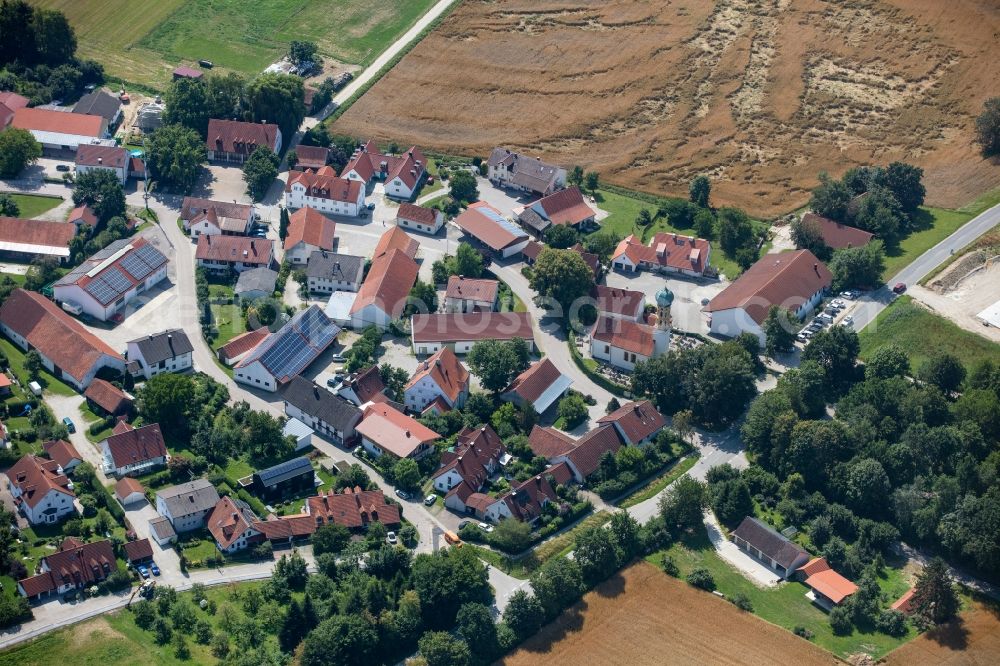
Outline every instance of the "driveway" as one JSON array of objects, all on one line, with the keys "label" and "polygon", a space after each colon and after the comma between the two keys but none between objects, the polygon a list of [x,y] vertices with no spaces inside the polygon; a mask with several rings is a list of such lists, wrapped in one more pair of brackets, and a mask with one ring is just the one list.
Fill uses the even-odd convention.
[{"label": "driveway", "polygon": [[149,521],[159,516],[154,507],[145,500],[140,503],[132,504],[125,508],[126,516],[138,539],[148,538],[152,547],[154,560],[161,571],[161,576],[157,580],[166,584],[175,585],[182,583],[186,577],[181,571],[180,566],[179,556],[172,546],[163,547],[150,537]]},{"label": "driveway", "polygon": [[704,512],[704,520],[709,538],[720,557],[736,568],[747,578],[759,586],[766,587],[774,587],[781,581],[780,577],[771,570],[742,550],[724,536],[722,529],[715,516],[709,509]]}]

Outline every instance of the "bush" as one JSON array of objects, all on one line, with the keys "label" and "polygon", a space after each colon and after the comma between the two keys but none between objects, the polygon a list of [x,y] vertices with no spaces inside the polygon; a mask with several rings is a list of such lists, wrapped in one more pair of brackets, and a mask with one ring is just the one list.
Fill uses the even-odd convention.
[{"label": "bush", "polygon": [[707,591],[714,591],[716,586],[714,579],[708,569],[701,567],[697,567],[687,575],[686,580],[691,585]]},{"label": "bush", "polygon": [[849,635],[853,628],[850,611],[845,607],[841,606],[837,606],[829,613],[829,622],[834,634],[839,635]]},{"label": "bush", "polygon": [[813,632],[801,625],[794,626],[793,633],[796,635],[809,640],[814,636]]},{"label": "bush", "polygon": [[679,569],[676,563],[669,554],[663,553],[660,565],[663,571],[668,575],[676,578],[679,577],[680,573]]},{"label": "bush", "polygon": [[753,606],[751,600],[746,594],[740,592],[733,595],[730,600],[736,607],[744,611],[751,612],[753,611]]},{"label": "bush", "polygon": [[897,610],[888,609],[881,612],[876,621],[876,628],[881,632],[894,637],[900,637],[906,634],[908,629],[906,616],[901,612]]}]

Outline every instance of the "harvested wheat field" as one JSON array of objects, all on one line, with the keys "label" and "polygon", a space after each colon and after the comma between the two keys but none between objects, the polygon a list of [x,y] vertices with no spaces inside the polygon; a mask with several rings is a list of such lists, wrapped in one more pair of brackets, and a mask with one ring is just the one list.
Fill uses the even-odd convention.
[{"label": "harvested wheat field", "polygon": [[517,652],[500,662],[504,666],[532,666],[541,663],[551,666],[591,666],[611,664],[627,664],[633,666],[673,664],[725,664],[740,665],[791,664],[801,666],[843,664],[834,656],[784,630],[737,609],[731,604],[668,576],[650,564],[643,562],[630,567],[585,596],[583,600],[527,642]]},{"label": "harvested wheat field", "polygon": [[995,605],[988,605],[973,601],[971,609],[963,612],[959,621],[951,623],[919,637],[887,655],[884,662],[890,666],[975,666],[1000,663],[1000,609]]},{"label": "harvested wheat field", "polygon": [[467,0],[334,124],[337,131],[419,145],[442,152],[485,155],[494,144],[516,147],[566,165],[580,164],[599,171],[605,180],[650,192],[686,195],[689,179],[702,172],[714,177],[713,202],[735,204],[766,217],[804,204],[820,170],[838,173],[856,164],[908,160],[925,167],[929,204],[953,208],[1000,184],[1000,166],[982,160],[972,142],[973,122],[987,96],[1000,94],[1000,3],[991,0],[506,0]]}]

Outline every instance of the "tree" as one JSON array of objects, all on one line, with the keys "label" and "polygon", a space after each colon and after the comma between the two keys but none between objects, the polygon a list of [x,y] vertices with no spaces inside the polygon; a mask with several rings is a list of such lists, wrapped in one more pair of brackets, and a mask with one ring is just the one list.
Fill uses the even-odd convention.
[{"label": "tree", "polygon": [[301,641],[308,630],[304,625],[304,620],[301,606],[294,598],[290,601],[288,609],[284,615],[278,634],[279,645],[283,651],[289,653],[293,652]]},{"label": "tree", "polygon": [[829,383],[828,396],[837,396],[855,380],[857,374],[856,361],[860,346],[857,334],[854,330],[841,326],[837,326],[819,332],[806,347],[801,356],[802,361],[816,361],[824,370]]},{"label": "tree", "polygon": [[271,184],[278,175],[279,158],[268,146],[262,145],[257,147],[243,165],[243,179],[247,184],[247,192],[254,201],[262,200]]},{"label": "tree", "polygon": [[925,361],[918,371],[918,378],[937,387],[946,394],[956,391],[960,388],[965,379],[966,371],[960,360],[953,355],[946,352],[936,352]]},{"label": "tree", "polygon": [[560,400],[557,408],[559,417],[564,420],[566,429],[570,429],[574,428],[585,420],[588,415],[587,405],[579,394],[571,393],[565,396]]},{"label": "tree", "polygon": [[635,224],[640,227],[648,227],[652,223],[653,219],[652,215],[648,208],[642,208],[636,218]]},{"label": "tree", "polygon": [[468,644],[464,641],[454,638],[449,633],[442,631],[434,631],[423,634],[418,643],[418,648],[421,655],[426,660],[427,666],[468,666],[471,662],[471,655]]},{"label": "tree", "polygon": [[881,283],[881,276],[885,266],[883,243],[878,240],[874,240],[864,246],[853,248],[845,248],[835,251],[828,267],[832,274],[832,287],[834,291],[838,291],[850,288],[872,288]]},{"label": "tree", "polygon": [[709,209],[705,208],[697,211],[694,216],[694,228],[698,237],[710,240],[715,237],[715,230],[716,218],[713,212]]},{"label": "tree", "polygon": [[914,614],[931,624],[939,624],[953,618],[956,614],[960,606],[960,601],[950,577],[946,563],[940,558],[934,558],[923,570],[918,576],[911,601],[911,605]]},{"label": "tree", "polygon": [[576,165],[571,170],[567,177],[567,182],[571,185],[581,187],[584,179],[584,172],[582,166]]},{"label": "tree", "polygon": [[467,278],[481,278],[484,268],[482,255],[477,251],[468,242],[461,242],[458,247],[454,259],[454,271],[450,274],[463,276]]},{"label": "tree", "polygon": [[831,255],[832,250],[825,244],[819,224],[811,220],[807,221],[803,218],[797,218],[792,221],[790,226],[791,238],[798,249],[808,249],[821,260],[828,261]]},{"label": "tree", "polygon": [[162,184],[171,186],[183,192],[191,191],[199,175],[201,166],[205,163],[207,154],[204,140],[192,129],[179,125],[165,125],[154,131],[146,142],[146,162],[152,177]]},{"label": "tree", "polygon": [[1000,153],[1000,97],[993,97],[985,101],[983,110],[976,120],[976,141],[979,145],[983,156],[990,157]]},{"label": "tree", "polygon": [[519,640],[523,640],[535,634],[541,626],[544,619],[544,610],[538,598],[522,589],[518,589],[510,597],[503,614],[503,621]]},{"label": "tree", "polygon": [[0,193],[0,216],[13,217],[18,217],[20,214],[20,210],[17,203],[10,194],[4,193]]},{"label": "tree", "polygon": [[793,349],[795,337],[795,331],[792,327],[793,315],[788,311],[772,304],[763,325],[763,330],[765,334],[765,347],[767,355],[775,359],[778,353],[786,353]]},{"label": "tree", "polygon": [[433,313],[437,311],[438,302],[437,297],[437,292],[433,284],[421,281],[419,278],[409,292],[408,308],[414,312],[424,313],[428,312]]},{"label": "tree", "polygon": [[186,415],[188,410],[194,403],[195,390],[194,381],[190,376],[171,373],[164,373],[152,377],[137,392],[138,411],[146,423],[159,423],[161,428],[167,433],[179,435],[187,432],[188,426]]},{"label": "tree", "polygon": [[596,171],[591,171],[586,173],[585,178],[585,186],[592,194],[596,193],[599,186],[599,175]]},{"label": "tree", "polygon": [[76,177],[73,195],[73,202],[77,205],[85,203],[91,206],[100,222],[104,223],[116,216],[124,216],[126,212],[125,194],[120,182],[113,171],[101,169],[88,171]]},{"label": "tree", "polygon": [[177,124],[195,131],[204,140],[207,135],[207,131],[209,118],[207,105],[205,85],[200,79],[183,77],[174,80],[165,95],[165,110],[163,116],[163,122],[168,125]]},{"label": "tree", "polygon": [[540,296],[552,299],[560,305],[564,314],[568,313],[573,302],[577,299],[589,295],[595,286],[594,273],[579,254],[571,250],[559,250],[544,248],[535,263],[529,284]]},{"label": "tree", "polygon": [[396,485],[404,489],[414,489],[418,488],[422,477],[417,463],[413,459],[407,458],[402,458],[395,463],[393,467],[393,475]]},{"label": "tree", "polygon": [[849,507],[860,512],[881,513],[888,503],[891,486],[890,480],[881,463],[871,458],[865,458],[850,464],[847,470],[847,488],[846,497]]},{"label": "tree", "polygon": [[487,572],[483,564],[469,548],[461,549],[451,549],[430,555],[421,554],[415,558],[411,567],[412,586],[419,596],[425,624],[431,629],[450,628],[460,607],[466,602],[484,602],[490,598],[490,590]]},{"label": "tree", "polygon": [[44,367],[41,356],[37,350],[33,349],[24,356],[23,367],[28,374],[30,379],[37,380],[40,376],[40,374]]},{"label": "tree", "polygon": [[291,148],[286,154],[286,159],[288,166],[289,170],[294,170],[299,161],[297,151]]},{"label": "tree", "polygon": [[607,262],[619,243],[619,237],[610,233],[594,233],[586,236],[583,242],[584,247],[586,251],[599,256],[602,262]]},{"label": "tree", "polygon": [[926,190],[922,183],[923,169],[912,165],[900,162],[892,162],[885,170],[885,185],[893,194],[907,216],[911,218],[924,202]]},{"label": "tree", "polygon": [[711,188],[711,183],[708,177],[703,175],[699,175],[692,180],[689,187],[689,198],[692,203],[701,208],[708,208]]},{"label": "tree", "polygon": [[529,580],[535,595],[538,599],[548,618],[553,618],[564,609],[579,600],[585,588],[580,566],[576,561],[566,558],[557,558],[547,562],[533,573]]},{"label": "tree", "polygon": [[31,27],[34,33],[35,61],[50,66],[58,66],[69,62],[73,60],[77,45],[75,33],[64,13],[60,11],[36,8],[34,14]]},{"label": "tree", "polygon": [[823,172],[819,174],[820,183],[812,192],[812,197],[809,204],[811,210],[820,216],[841,222],[847,221],[848,208],[853,195],[849,188],[841,182],[831,178],[827,173]]},{"label": "tree", "polygon": [[213,75],[204,78],[206,110],[208,118],[227,119],[242,118],[242,112],[246,105],[245,94],[246,80],[240,75],[234,72],[223,75]]},{"label": "tree", "polygon": [[290,139],[301,124],[306,112],[304,101],[304,86],[301,77],[282,74],[261,74],[247,84],[245,93],[248,107],[253,122],[275,123],[279,126],[282,136]]},{"label": "tree", "polygon": [[739,478],[734,478],[710,485],[710,493],[712,497],[712,509],[720,521],[729,528],[737,526],[745,517],[754,513],[753,503],[749,489],[745,481]]},{"label": "tree", "polygon": [[320,623],[305,639],[300,659],[301,666],[326,666],[331,663],[345,666],[367,666],[378,661],[379,637],[375,628],[361,614],[334,615]]},{"label": "tree", "polygon": [[723,208],[718,212],[719,234],[719,241],[723,252],[730,256],[734,256],[740,250],[754,245],[754,233],[752,224],[744,211],[734,208]]},{"label": "tree", "polygon": [[525,550],[531,543],[531,527],[525,522],[518,520],[511,519],[500,521],[490,536],[490,544],[510,553],[519,553]]},{"label": "tree", "polygon": [[15,127],[9,127],[0,134],[0,178],[15,178],[28,166],[34,164],[42,155],[42,147],[30,131]]},{"label": "tree", "polygon": [[829,614],[829,622],[834,634],[839,636],[851,634],[852,630],[851,611],[845,606],[838,606],[833,608]]},{"label": "tree", "polygon": [[183,633],[178,631],[173,634],[172,643],[174,651],[174,656],[181,661],[185,661],[191,658],[191,652]]},{"label": "tree", "polygon": [[518,348],[510,342],[495,340],[484,340],[475,343],[466,358],[469,369],[480,378],[481,386],[490,391],[496,393],[508,386],[513,379],[527,368],[526,359],[519,355]]},{"label": "tree", "polygon": [[467,603],[460,608],[456,618],[457,631],[481,663],[490,663],[499,655],[500,649],[497,634],[497,629],[490,609],[482,603]]},{"label": "tree", "polygon": [[701,524],[703,519],[702,513],[707,504],[706,489],[703,483],[685,474],[672,483],[662,497],[659,504],[659,510],[668,530],[672,531],[677,530],[684,531]]},{"label": "tree", "polygon": [[895,245],[898,241],[900,230],[904,227],[906,222],[902,208],[895,196],[887,187],[878,186],[871,189],[860,197],[853,219],[854,225],[876,235],[885,243],[890,246]]},{"label": "tree", "polygon": [[379,368],[379,373],[383,383],[386,387],[385,394],[392,399],[400,403],[404,402],[404,389],[409,379],[409,374],[403,369],[394,367],[387,363],[383,363]]},{"label": "tree", "polygon": [[908,357],[904,350],[895,344],[889,344],[878,348],[871,354],[865,365],[865,379],[888,379],[894,377],[906,377],[910,371],[910,366]]},{"label": "tree", "polygon": [[622,556],[621,550],[617,546],[612,532],[599,526],[586,529],[576,535],[574,550],[574,560],[578,565],[584,581],[590,586],[594,585],[608,578],[618,569]]},{"label": "tree", "polygon": [[465,204],[474,202],[479,199],[479,195],[476,178],[472,173],[463,169],[457,171],[452,174],[449,181],[450,185],[450,194],[456,201]]},{"label": "tree", "polygon": [[307,41],[292,40],[289,44],[288,56],[291,63],[298,65],[311,62],[315,63],[317,60],[317,44]]},{"label": "tree", "polygon": [[287,208],[281,206],[279,220],[279,237],[283,242],[287,236],[290,222],[290,216]]},{"label": "tree", "polygon": [[686,577],[686,581],[691,585],[707,591],[713,591],[716,586],[714,579],[710,571],[706,568],[702,566],[698,566],[691,570]]},{"label": "tree", "polygon": [[563,224],[554,224],[545,231],[544,236],[546,244],[555,249],[565,249],[571,247],[577,243],[579,239],[579,234],[572,226]]}]

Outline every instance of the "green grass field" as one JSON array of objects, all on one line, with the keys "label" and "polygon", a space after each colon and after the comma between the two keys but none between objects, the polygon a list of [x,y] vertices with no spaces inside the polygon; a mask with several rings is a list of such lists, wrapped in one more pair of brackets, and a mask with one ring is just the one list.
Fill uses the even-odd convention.
[{"label": "green grass field", "polygon": [[[815,634],[811,641],[842,658],[861,651],[871,654],[877,659],[916,636],[917,632],[911,628],[907,635],[897,639],[881,633],[856,631],[846,636],[834,636],[828,621],[828,615],[804,596],[809,589],[799,582],[787,582],[775,588],[759,588],[717,555],[703,529],[698,534],[689,536],[666,551],[678,566],[682,578],[698,565],[707,568],[714,578],[717,590],[729,598],[741,592],[751,599],[754,613],[765,620],[790,630],[800,625]],[[909,588],[900,570],[887,567],[879,584],[889,604]],[[645,558],[655,565],[660,566],[662,551]]]},{"label": "green grass field", "polygon": [[951,234],[975,216],[964,212],[934,208],[921,208],[922,228],[901,241],[898,247],[886,252],[884,277],[886,281],[919,256]]},{"label": "green grass field", "polygon": [[[25,355],[23,351],[5,338],[0,338],[0,348],[9,360],[10,368],[17,376],[23,386],[27,386],[29,379],[28,373],[24,370],[24,363]],[[69,385],[56,378],[43,369],[41,374],[39,383],[43,385],[44,390],[48,391],[61,396],[73,396],[76,392]]]},{"label": "green grass field", "polygon": [[359,0],[337,0],[333,2],[317,2],[309,0],[210,0],[158,0],[154,2],[137,2],[125,0],[30,0],[35,4],[64,11],[77,32],[80,56],[96,59],[104,65],[109,75],[160,89],[169,83],[171,70],[179,63],[191,64],[201,59],[212,60],[218,69],[256,74],[285,54],[291,40],[315,41],[323,55],[352,64],[365,66],[401,35],[433,4],[434,0],[386,0],[375,4]]},{"label": "green grass field", "polygon": [[909,356],[912,371],[916,371],[933,352],[945,352],[955,355],[969,371],[982,360],[1000,358],[1000,345],[961,328],[952,322],[914,303],[910,297],[904,295],[891,303],[876,319],[859,334],[861,346],[860,357],[864,359],[879,347],[892,343],[899,345]]},{"label": "green grass field", "polygon": [[19,208],[19,217],[24,218],[34,218],[60,205],[64,200],[60,197],[55,197],[25,194],[10,193],[11,198],[16,202]]}]

